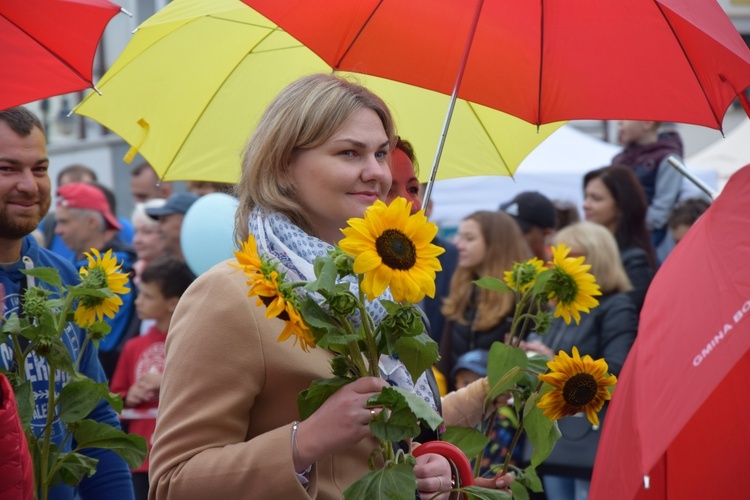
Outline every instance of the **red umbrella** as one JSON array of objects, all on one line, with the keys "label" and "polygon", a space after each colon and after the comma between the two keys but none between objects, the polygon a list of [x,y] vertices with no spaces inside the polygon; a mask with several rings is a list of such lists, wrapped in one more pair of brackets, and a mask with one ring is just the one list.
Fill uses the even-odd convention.
[{"label": "red umbrella", "polygon": [[[727,107],[750,83],[750,51],[722,9],[715,0],[583,0],[569,1],[489,0],[329,0],[282,2],[275,0],[243,0],[321,56],[332,68],[375,75],[449,94],[458,86],[458,97],[515,115],[536,125],[574,119],[642,119],[691,123],[720,129]],[[463,61],[466,69],[460,78]]]},{"label": "red umbrella", "polygon": [[3,76],[0,80],[0,109],[5,109],[18,105],[56,95],[77,91],[94,86],[92,82],[92,65],[97,46],[106,25],[122,8],[106,0],[0,0],[0,66],[3,70]]},{"label": "red umbrella", "polygon": [[749,498],[750,480],[744,468],[750,445],[750,428],[747,424],[748,381],[750,377],[750,202],[750,168],[749,164],[734,175],[715,202],[690,230],[661,267],[650,287],[642,313],[638,336],[622,371],[603,430],[593,476],[591,498],[613,500],[634,499]]}]

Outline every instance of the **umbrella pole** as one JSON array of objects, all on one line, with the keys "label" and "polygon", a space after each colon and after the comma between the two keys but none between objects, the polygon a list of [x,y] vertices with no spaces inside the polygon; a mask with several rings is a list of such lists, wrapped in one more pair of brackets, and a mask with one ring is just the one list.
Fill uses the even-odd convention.
[{"label": "umbrella pole", "polygon": [[422,206],[426,208],[429,202],[433,185],[436,177],[437,170],[446,138],[460,85],[465,71],[469,53],[471,48],[481,12],[483,4],[483,0],[478,0],[474,15],[455,83],[438,145],[423,199]]},{"label": "umbrella pole", "polygon": [[696,177],[693,173],[687,171],[684,164],[678,160],[674,156],[670,156],[667,160],[669,164],[701,190],[713,201],[717,197],[718,193],[707,185],[700,179]]}]

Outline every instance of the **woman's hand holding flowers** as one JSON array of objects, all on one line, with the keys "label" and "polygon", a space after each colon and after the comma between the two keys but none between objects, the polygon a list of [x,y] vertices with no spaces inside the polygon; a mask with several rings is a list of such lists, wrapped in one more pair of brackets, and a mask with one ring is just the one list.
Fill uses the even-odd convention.
[{"label": "woman's hand holding flowers", "polygon": [[433,498],[440,499],[448,499],[449,493],[435,497],[436,492],[444,491],[451,489],[451,468],[447,459],[440,455],[432,453],[428,453],[416,458],[417,463],[414,468],[414,472],[417,479],[417,488],[422,498],[429,499]]},{"label": "woman's hand holding flowers", "polygon": [[[366,406],[367,400],[381,391],[388,383],[377,377],[362,377],[344,386],[327,399],[310,417],[299,424],[296,436],[296,447],[293,451],[295,469],[300,472],[324,456],[333,454],[349,447],[365,438],[372,437],[369,426],[372,415],[371,409]],[[373,449],[378,445],[373,438]]]}]

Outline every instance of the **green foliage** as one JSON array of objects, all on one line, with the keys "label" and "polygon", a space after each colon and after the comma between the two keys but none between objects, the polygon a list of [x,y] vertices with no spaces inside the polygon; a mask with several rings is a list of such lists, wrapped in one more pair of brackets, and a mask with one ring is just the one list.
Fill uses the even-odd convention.
[{"label": "green foliage", "polygon": [[40,268],[26,269],[22,269],[21,272],[26,275],[34,277],[56,288],[62,288],[62,282],[58,270],[54,268],[46,267],[38,267]]},{"label": "green foliage", "polygon": [[347,488],[344,492],[344,498],[354,500],[364,499],[413,500],[417,486],[416,478],[413,471],[413,464],[407,463],[401,463],[372,471]]},{"label": "green foliage", "polygon": [[505,500],[510,499],[513,497],[502,490],[495,490],[483,488],[476,486],[461,487],[458,490],[466,495],[467,500]]},{"label": "green foliage", "polygon": [[486,436],[482,432],[475,428],[452,426],[448,426],[443,435],[443,440],[455,445],[468,457],[474,457],[480,454],[490,442],[490,438]]},{"label": "green foliage", "polygon": [[[109,392],[106,382],[98,383],[78,371],[78,363],[89,342],[95,342],[108,334],[111,329],[105,322],[95,322],[87,331],[79,350],[79,359],[73,359],[62,334],[72,320],[79,298],[90,297],[105,299],[116,296],[107,288],[87,288],[82,282],[75,285],[64,285],[57,270],[53,268],[37,268],[21,271],[47,285],[29,287],[22,298],[26,315],[21,317],[14,313],[2,323],[2,342],[8,342],[13,348],[15,371],[7,373],[13,385],[21,421],[28,442],[34,468],[35,495],[43,499],[47,498],[50,488],[60,483],[76,485],[85,477],[96,473],[97,461],[80,452],[92,448],[110,449],[123,457],[130,467],[138,467],[146,457],[147,447],[145,440],[141,436],[128,435],[110,425],[85,419],[103,399],[119,412],[123,409],[121,397]],[[63,389],[58,394],[46,392],[48,413],[46,425],[41,430],[30,427],[34,412],[35,396],[31,381],[26,379],[26,360],[29,355],[44,358],[47,368],[49,387],[55,387],[59,373],[65,372]],[[52,439],[54,419],[59,419],[68,435],[64,438],[68,443],[72,437],[76,447],[70,451],[62,451]]]},{"label": "green foliage", "polygon": [[490,386],[490,391],[487,399],[492,400],[502,393],[511,389],[522,376],[522,370],[526,368],[528,364],[528,359],[525,352],[519,348],[498,342],[494,342],[491,347],[488,357],[488,371],[487,375]]},{"label": "green foliage", "polygon": [[416,336],[405,336],[398,339],[395,343],[395,353],[403,363],[411,375],[415,384],[419,376],[433,365],[439,359],[438,346],[430,336],[425,333],[421,333]]},{"label": "green foliage", "polygon": [[145,440],[139,436],[127,434],[107,424],[85,419],[70,424],[77,444],[76,450],[87,448],[101,448],[113,451],[122,457],[131,469],[141,465],[147,453],[147,446]]},{"label": "green foliage", "polygon": [[92,476],[96,471],[98,460],[79,453],[62,453],[58,471],[60,480],[71,486],[75,486],[81,481],[84,476]]},{"label": "green foliage", "polygon": [[410,438],[419,434],[419,423],[421,422],[431,429],[436,429],[444,420],[434,411],[430,405],[417,396],[399,387],[385,387],[381,392],[368,400],[368,406],[383,406],[389,410],[380,412],[370,424],[370,429],[377,438],[386,441],[398,441]]},{"label": "green foliage", "polygon": [[475,284],[479,286],[493,291],[504,292],[510,292],[512,291],[502,280],[495,277],[488,276],[474,281],[474,285]]},{"label": "green foliage", "polygon": [[533,448],[531,459],[531,466],[535,468],[540,464],[549,456],[555,443],[561,436],[557,422],[551,422],[548,418],[543,416],[543,411],[535,405],[541,399],[539,393],[534,393],[529,398],[526,403],[524,410],[524,424],[527,431],[528,438]]}]

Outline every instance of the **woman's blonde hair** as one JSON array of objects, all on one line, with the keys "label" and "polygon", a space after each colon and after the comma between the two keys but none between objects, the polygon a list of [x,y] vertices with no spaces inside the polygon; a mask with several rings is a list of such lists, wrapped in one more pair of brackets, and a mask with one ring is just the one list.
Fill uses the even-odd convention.
[{"label": "woman's blonde hair", "polygon": [[242,174],[235,191],[239,204],[235,219],[235,237],[242,241],[247,239],[249,217],[255,206],[282,213],[309,234],[316,235],[300,205],[290,169],[290,164],[296,151],[313,148],[323,144],[356,111],[363,109],[372,109],[381,120],[392,149],[396,141],[395,126],[389,109],[380,98],[362,86],[334,75],[314,74],[299,79],[289,85],[278,94],[265,111],[246,146],[242,163]]},{"label": "woman's blonde hair", "polygon": [[554,237],[555,244],[564,243],[571,247],[572,252],[586,257],[585,263],[592,266],[589,272],[595,276],[603,294],[618,292],[627,292],[633,288],[623,266],[615,238],[609,230],[601,225],[587,221],[583,221],[568,226],[560,230]]},{"label": "woman's blonde hair", "polygon": [[[518,225],[510,215],[499,211],[477,211],[463,220],[472,220],[478,223],[486,248],[486,254],[479,269],[469,269],[457,267],[451,280],[449,296],[445,298],[441,311],[446,318],[467,325],[466,312],[470,304],[474,287],[472,282],[480,277],[491,276],[502,279],[504,272],[510,270],[514,263],[524,261],[531,257],[531,253]],[[478,292],[477,312],[473,325],[476,330],[486,330],[496,325],[511,312],[514,304],[514,296],[510,293],[500,293],[481,288]]]}]

